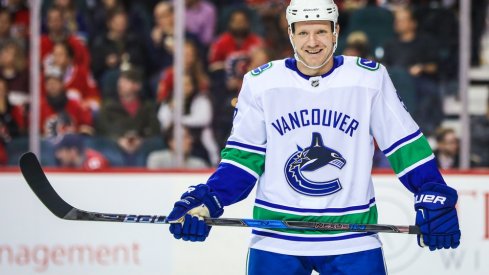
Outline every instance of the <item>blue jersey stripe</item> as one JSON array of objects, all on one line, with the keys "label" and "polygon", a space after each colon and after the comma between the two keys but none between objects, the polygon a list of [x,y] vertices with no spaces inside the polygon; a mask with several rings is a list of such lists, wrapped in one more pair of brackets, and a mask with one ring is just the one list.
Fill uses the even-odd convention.
[{"label": "blue jersey stripe", "polygon": [[437,166],[436,160],[433,159],[415,168],[399,178],[403,185],[409,190],[414,193],[417,193],[423,184],[430,182],[434,182],[442,184],[446,184]]},{"label": "blue jersey stripe", "polygon": [[282,235],[275,233],[260,231],[256,230],[252,230],[252,234],[268,237],[287,240],[293,241],[310,242],[336,241],[341,240],[356,238],[363,237],[376,234],[376,233],[369,232],[363,233],[357,233],[349,235],[338,236],[320,237],[302,237],[296,236]]},{"label": "blue jersey stripe", "polygon": [[371,204],[375,202],[375,198],[372,198],[367,204],[342,208],[335,208],[317,209],[297,208],[286,206],[276,204],[268,202],[258,199],[255,200],[255,203],[261,205],[270,207],[278,209],[291,211],[298,212],[321,213],[339,213],[351,211],[356,210],[360,210],[369,209]]},{"label": "blue jersey stripe", "polygon": [[259,151],[265,153],[266,153],[266,148],[259,147],[246,144],[234,141],[228,141],[227,143],[228,145],[232,145],[248,149]]},{"label": "blue jersey stripe", "polygon": [[409,135],[399,140],[392,145],[388,148],[382,151],[386,155],[388,154],[398,146],[403,143],[410,140],[411,139],[415,137],[421,133],[420,130],[418,130],[412,134]]}]

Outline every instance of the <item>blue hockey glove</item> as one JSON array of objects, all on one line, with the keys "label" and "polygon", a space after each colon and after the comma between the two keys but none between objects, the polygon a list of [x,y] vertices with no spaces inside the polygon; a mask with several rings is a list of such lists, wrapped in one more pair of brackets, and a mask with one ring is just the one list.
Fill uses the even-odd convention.
[{"label": "blue hockey glove", "polygon": [[203,219],[205,217],[217,218],[223,214],[223,207],[216,194],[210,191],[209,186],[204,184],[200,184],[195,186],[190,186],[188,190],[182,195],[180,200],[175,203],[173,209],[166,219],[170,223],[170,231],[176,239],[182,239],[186,241],[204,241],[208,235],[211,227],[206,224]]},{"label": "blue hockey glove", "polygon": [[461,232],[460,232],[457,214],[455,207],[458,197],[456,190],[446,185],[434,183],[427,183],[422,186],[420,192],[415,195],[416,225],[420,226],[421,235],[417,235],[418,245],[422,247],[429,246],[430,250],[454,248],[458,247],[460,243]]}]

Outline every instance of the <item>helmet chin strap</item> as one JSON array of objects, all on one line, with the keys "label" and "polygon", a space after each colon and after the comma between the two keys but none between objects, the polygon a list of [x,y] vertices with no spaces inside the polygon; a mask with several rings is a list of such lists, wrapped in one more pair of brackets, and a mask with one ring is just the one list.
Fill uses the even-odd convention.
[{"label": "helmet chin strap", "polygon": [[332,52],[331,53],[329,57],[321,64],[317,66],[312,66],[308,65],[305,61],[301,60],[301,59],[298,54],[294,43],[293,42],[292,37],[293,35],[291,31],[291,34],[289,35],[289,39],[293,48],[294,52],[294,57],[297,61],[301,63],[305,66],[310,69],[314,69],[314,70],[322,68],[324,65],[328,63],[333,56],[335,51],[336,51],[338,39],[338,36],[335,29],[335,32],[334,30],[333,35],[335,35],[335,41]]}]

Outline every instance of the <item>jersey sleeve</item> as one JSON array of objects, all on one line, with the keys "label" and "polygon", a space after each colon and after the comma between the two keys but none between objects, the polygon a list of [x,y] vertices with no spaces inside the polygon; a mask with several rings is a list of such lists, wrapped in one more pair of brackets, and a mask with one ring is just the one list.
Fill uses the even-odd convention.
[{"label": "jersey sleeve", "polygon": [[216,192],[221,201],[225,205],[229,205],[237,202],[247,197],[253,188],[258,179],[264,173],[266,145],[266,132],[263,111],[257,101],[253,92],[249,86],[249,79],[245,78],[239,96],[234,116],[232,133],[221,153],[222,160],[217,169],[211,176],[207,183],[210,187],[212,191]]},{"label": "jersey sleeve", "polygon": [[437,167],[433,152],[427,140],[420,130],[419,127],[412,118],[398,95],[394,86],[385,68],[382,65],[382,83],[381,88],[373,100],[371,122],[371,131],[379,146],[388,159],[392,168],[401,182],[412,192],[416,193],[424,183],[433,182],[444,184],[445,183]]}]

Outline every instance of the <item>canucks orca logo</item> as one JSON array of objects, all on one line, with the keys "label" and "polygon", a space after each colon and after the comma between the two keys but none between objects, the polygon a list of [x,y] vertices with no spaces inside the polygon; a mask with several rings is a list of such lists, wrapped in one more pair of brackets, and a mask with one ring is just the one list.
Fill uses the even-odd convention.
[{"label": "canucks orca logo", "polygon": [[323,140],[320,133],[314,132],[312,136],[312,141],[310,146],[303,149],[297,145],[298,151],[294,152],[285,164],[285,172],[286,178],[290,186],[296,191],[303,194],[311,196],[323,196],[332,194],[339,191],[342,187],[338,178],[332,180],[322,181],[314,181],[306,178],[302,172],[311,171],[315,171],[328,165],[341,169],[346,163],[346,161],[339,152],[327,147],[323,145]]}]

